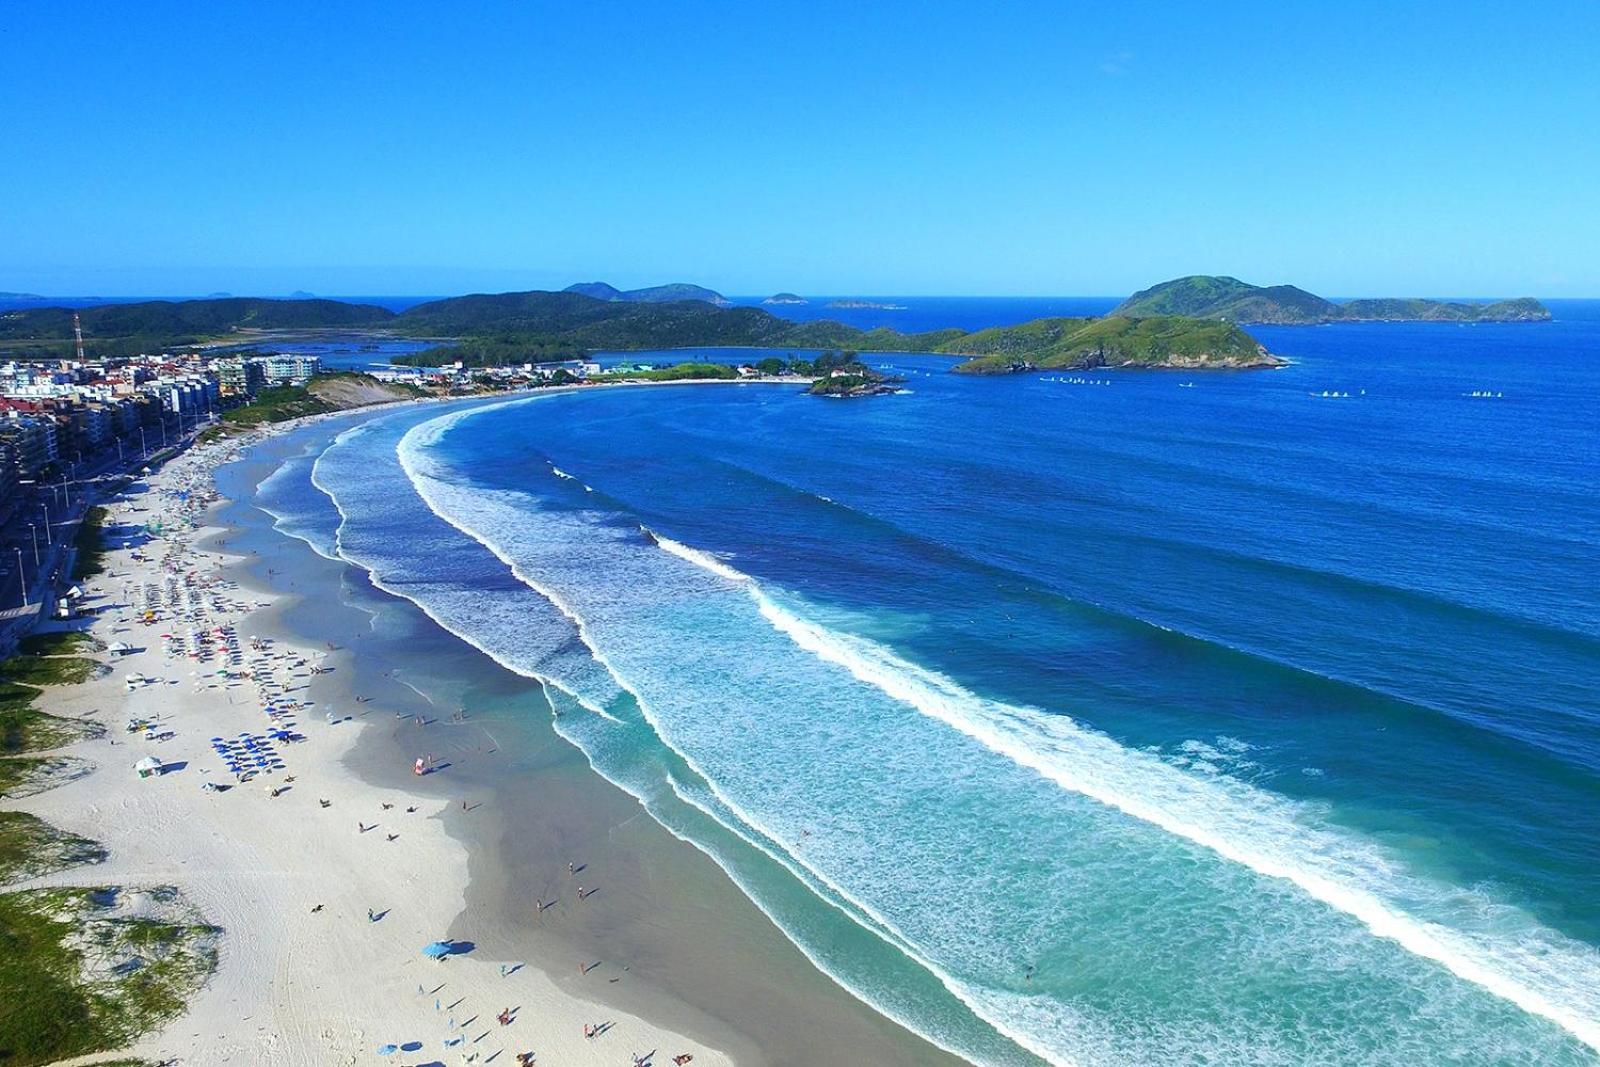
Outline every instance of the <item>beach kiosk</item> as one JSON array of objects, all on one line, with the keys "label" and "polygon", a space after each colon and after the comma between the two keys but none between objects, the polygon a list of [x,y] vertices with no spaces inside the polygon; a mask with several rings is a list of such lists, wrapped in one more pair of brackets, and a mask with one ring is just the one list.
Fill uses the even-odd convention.
[{"label": "beach kiosk", "polygon": [[148,756],[135,763],[134,768],[137,774],[142,779],[162,776],[163,771],[163,762],[154,756]]}]

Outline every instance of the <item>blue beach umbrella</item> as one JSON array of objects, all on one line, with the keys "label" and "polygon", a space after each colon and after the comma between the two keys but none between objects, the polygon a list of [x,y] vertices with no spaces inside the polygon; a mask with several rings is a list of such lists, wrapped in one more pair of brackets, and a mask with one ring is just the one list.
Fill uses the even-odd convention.
[{"label": "blue beach umbrella", "polygon": [[435,941],[425,946],[422,951],[424,955],[434,959],[441,959],[451,954],[453,947],[452,943],[448,941]]}]

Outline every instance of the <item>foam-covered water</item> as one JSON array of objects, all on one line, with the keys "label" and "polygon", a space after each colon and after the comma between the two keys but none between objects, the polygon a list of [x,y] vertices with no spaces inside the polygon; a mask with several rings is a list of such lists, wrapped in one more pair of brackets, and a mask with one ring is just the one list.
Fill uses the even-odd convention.
[{"label": "foam-covered water", "polygon": [[[672,830],[709,853],[818,965],[885,1013],[978,1062],[1265,1064],[1595,1063],[1600,1042],[1600,969],[1595,902],[1597,612],[1581,576],[1595,557],[1590,425],[1600,390],[1580,363],[1543,364],[1567,388],[1536,387],[1524,355],[1495,345],[1570,343],[1572,334],[1288,332],[1306,350],[1292,371],[1205,380],[1190,391],[1159,375],[1113,375],[1100,390],[1072,390],[1043,379],[954,380],[929,359],[895,358],[927,379],[911,396],[832,406],[771,386],[594,392],[439,416],[413,410],[345,433],[316,459],[312,478],[338,509],[336,551],[509,668],[546,681],[565,735]],[[1499,377],[1523,407],[1462,409],[1460,381]],[[1332,414],[1309,394],[1361,372],[1372,393]],[[1430,345],[1412,366],[1391,359],[1395,337]]]}]

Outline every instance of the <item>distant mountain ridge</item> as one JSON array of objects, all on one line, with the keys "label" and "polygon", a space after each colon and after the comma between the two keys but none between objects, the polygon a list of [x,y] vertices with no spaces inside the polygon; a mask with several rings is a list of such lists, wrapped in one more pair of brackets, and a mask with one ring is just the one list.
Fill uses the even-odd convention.
[{"label": "distant mountain ridge", "polygon": [[1418,299],[1359,299],[1340,304],[1291,285],[1257,286],[1229,276],[1194,275],[1164,282],[1133,294],[1110,313],[1115,316],[1137,317],[1172,315],[1227,321],[1242,324],[1296,325],[1359,321],[1527,322],[1548,320],[1551,314],[1537,299],[1523,298],[1480,304]]},{"label": "distant mountain ridge", "polygon": [[[242,329],[372,328],[393,335],[442,339],[442,345],[400,361],[435,365],[459,361],[477,366],[568,358],[588,351],[727,346],[776,349],[931,352],[972,357],[957,369],[974,373],[1003,373],[1043,368],[1113,366],[1219,368],[1274,366],[1280,362],[1234,324],[1175,316],[1048,319],[972,332],[955,328],[907,334],[884,328],[862,330],[829,320],[795,322],[754,307],[719,306],[708,300],[608,299],[574,291],[529,291],[454,297],[419,304],[397,314],[380,307],[327,300],[274,300],[255,298],[141,302],[83,309],[83,324],[92,356],[149,352],[227,337]],[[73,312],[61,306],[0,312],[0,349],[14,356],[60,356],[70,353]]]},{"label": "distant mountain ridge", "polygon": [[412,335],[462,338],[458,344],[400,358],[400,362],[423,364],[515,362],[537,357],[556,358],[585,351],[726,346],[775,349],[930,352],[971,357],[956,368],[964,373],[996,374],[1039,369],[1111,366],[1201,369],[1272,367],[1283,363],[1232,323],[1173,316],[1039,319],[1029,323],[970,332],[954,328],[907,334],[885,328],[862,330],[829,320],[795,322],[754,307],[719,308],[701,300],[658,303],[606,300],[569,290],[562,292],[535,291],[449,298],[418,305],[395,316],[389,329]]},{"label": "distant mountain ridge", "polygon": [[[250,297],[230,297],[174,301],[148,301],[88,306],[78,310],[90,355],[101,356],[151,352],[217,338],[241,329],[289,329],[362,328],[386,325],[395,314],[381,307],[324,299],[274,299]],[[0,346],[17,355],[62,355],[67,351],[63,344],[73,338],[74,312],[71,308],[55,306],[0,311]]]},{"label": "distant mountain ridge", "polygon": [[623,291],[603,281],[570,284],[563,292],[575,293],[610,302],[663,303],[689,300],[702,301],[721,307],[731,306],[731,301],[718,292],[701,286],[685,283],[676,283]]}]

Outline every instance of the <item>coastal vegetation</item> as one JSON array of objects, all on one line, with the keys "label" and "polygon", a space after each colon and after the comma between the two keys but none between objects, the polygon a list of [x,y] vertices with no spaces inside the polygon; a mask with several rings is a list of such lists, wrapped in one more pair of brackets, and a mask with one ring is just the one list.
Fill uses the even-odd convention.
[{"label": "coastal vegetation", "polygon": [[[216,966],[217,929],[201,923],[175,888],[72,887],[0,891],[0,1064],[25,1067],[122,1049],[140,1034],[176,1016]],[[41,754],[104,731],[99,724],[46,714],[34,706],[40,690],[13,680],[22,677],[45,684],[81,681],[99,670],[97,662],[66,653],[88,650],[96,641],[83,633],[36,634],[23,644],[24,653],[0,664],[0,793],[11,799],[46,789],[89,771],[85,761]],[[58,872],[105,861],[108,852],[99,843],[54,826],[29,813],[0,810],[0,886],[9,887]]]},{"label": "coastal vegetation", "polygon": [[490,336],[470,336],[453,343],[442,344],[414,353],[403,354],[392,358],[396,365],[423,367],[441,367],[458,363],[467,368],[520,365],[526,363],[554,362],[581,358],[589,352],[585,347],[563,339],[520,336],[514,333],[502,333]]},{"label": "coastal vegetation", "polygon": [[696,362],[685,362],[670,366],[636,371],[615,371],[596,376],[591,376],[591,380],[602,381],[638,380],[657,381],[700,380],[729,380],[740,378],[737,368],[731,364]]},{"label": "coastal vegetation", "polygon": [[99,843],[59,829],[31,814],[17,811],[0,811],[0,886],[36,879],[55,872],[82,865],[101,863],[108,853]]},{"label": "coastal vegetation", "polygon": [[[87,354],[96,358],[140,354],[222,338],[241,330],[263,330],[372,327],[384,325],[394,314],[381,307],[321,299],[281,300],[258,298],[226,298],[96,305],[79,309]],[[17,357],[60,358],[71,354],[74,343],[74,310],[66,307],[40,307],[0,312],[0,350]]]},{"label": "coastal vegetation", "polygon": [[105,507],[96,506],[89,509],[84,516],[74,537],[75,556],[72,571],[72,580],[81,581],[99,573],[104,569],[105,544],[104,539],[104,526],[109,513]]},{"label": "coastal vegetation", "polygon": [[1016,326],[979,331],[943,345],[937,350],[974,357],[954,368],[960,373],[991,374],[1046,368],[1077,369],[1112,366],[1245,369],[1277,366],[1284,363],[1233,323],[1170,316],[1134,319],[1116,315],[1097,319],[1065,318],[1038,320]]},{"label": "coastal vegetation", "polygon": [[1362,299],[1340,304],[1290,285],[1260,287],[1231,277],[1198,275],[1174,279],[1135,293],[1112,311],[1113,316],[1179,316],[1224,320],[1237,323],[1291,325],[1346,321],[1446,321],[1457,322],[1538,321],[1550,318],[1548,310],[1536,300],[1528,298],[1479,304],[1417,299]]},{"label": "coastal vegetation", "polygon": [[264,389],[249,403],[224,412],[220,418],[225,428],[244,429],[305,416],[349,409],[398,400],[413,399],[423,394],[417,387],[407,384],[381,382],[372,376],[353,372],[337,372],[317,376],[305,385],[285,385]]},{"label": "coastal vegetation", "polygon": [[[0,1061],[13,1067],[30,1067],[124,1047],[140,1034],[179,1014],[187,997],[200,987],[216,966],[217,929],[196,921],[190,908],[177,891],[166,886],[142,892],[124,889],[72,887],[16,891],[0,894]],[[124,896],[138,896],[137,908],[122,906]]]},{"label": "coastal vegetation", "polygon": [[84,652],[98,652],[104,649],[104,644],[87,631],[51,631],[27,635],[18,644],[18,655],[36,656],[69,655]]},{"label": "coastal vegetation", "polygon": [[78,684],[107,672],[105,667],[93,659],[78,656],[48,655],[44,656],[15,656],[0,664],[0,680],[24,686],[65,685]]},{"label": "coastal vegetation", "polygon": [[[8,676],[0,681],[0,757],[10,757],[52,750],[103,732],[103,727],[86,720],[66,718],[45,713],[33,705],[41,692],[36,686],[18,682],[8,671]],[[14,657],[1,666],[8,667],[27,657]],[[73,673],[84,673],[78,668]]]}]

